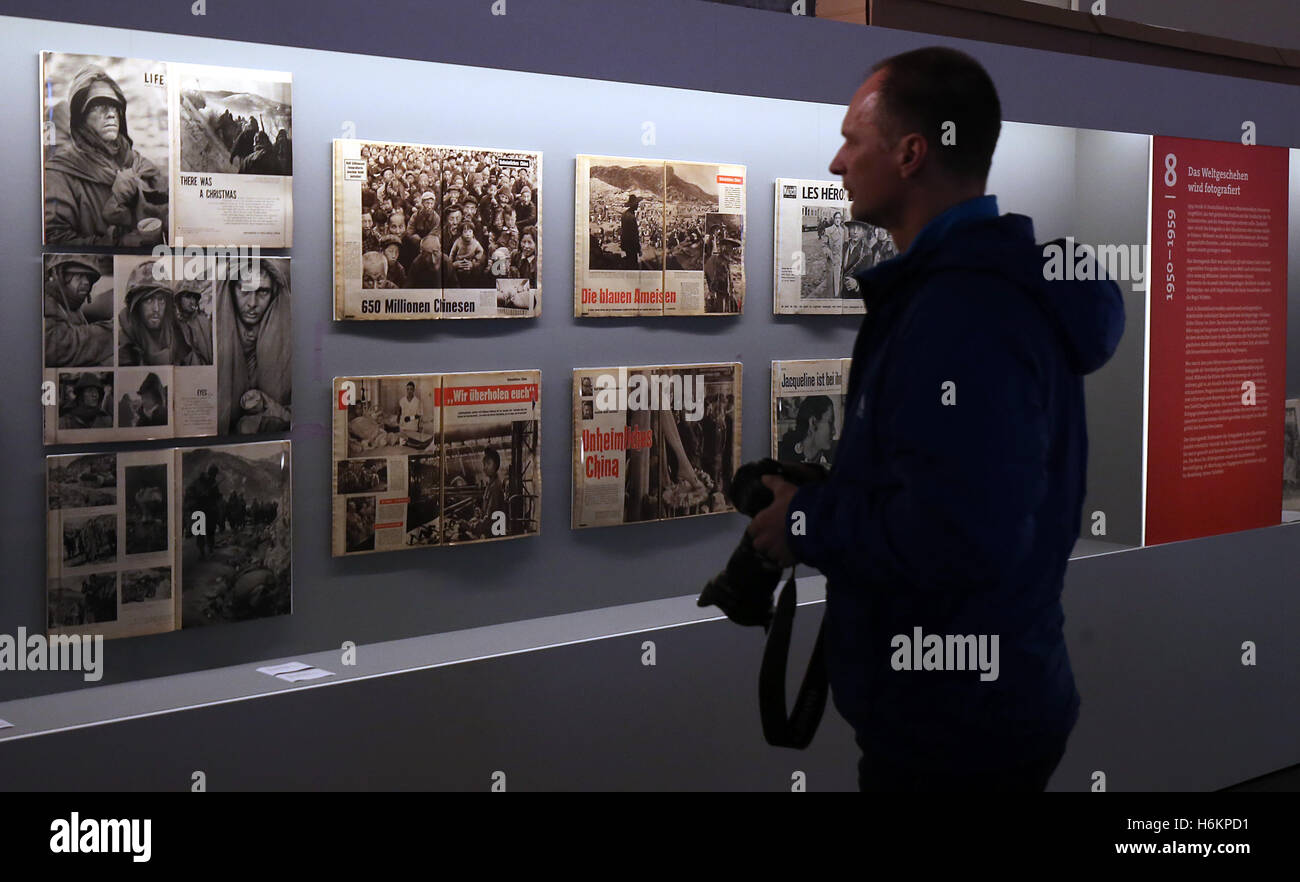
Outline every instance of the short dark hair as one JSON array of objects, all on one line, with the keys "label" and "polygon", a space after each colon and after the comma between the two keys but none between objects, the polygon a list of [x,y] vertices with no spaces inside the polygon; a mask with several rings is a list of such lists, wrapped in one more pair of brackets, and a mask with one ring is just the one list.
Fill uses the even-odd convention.
[{"label": "short dark hair", "polygon": [[485,448],[483,455],[483,459],[493,461],[497,468],[500,468],[501,460],[499,453],[494,447],[489,446]]},{"label": "short dark hair", "polygon": [[[896,135],[917,132],[926,137],[931,147],[943,147],[932,152],[941,167],[962,180],[986,180],[1001,127],[1001,108],[996,88],[990,76],[980,63],[966,53],[946,47],[927,47],[886,58],[872,66],[871,73],[885,70],[884,81],[879,91],[886,119]],[[954,144],[944,146],[940,140],[946,121],[956,126]]]}]

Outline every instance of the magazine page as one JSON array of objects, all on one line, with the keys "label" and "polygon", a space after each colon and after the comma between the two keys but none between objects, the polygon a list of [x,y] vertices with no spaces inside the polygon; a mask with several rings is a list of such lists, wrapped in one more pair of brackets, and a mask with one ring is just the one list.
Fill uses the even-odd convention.
[{"label": "magazine page", "polygon": [[892,240],[884,229],[852,220],[847,193],[840,182],[781,178],[775,183],[774,314],[862,313],[863,306],[854,275],[896,255]]},{"label": "magazine page", "polygon": [[441,398],[443,452],[442,481],[442,513],[445,543],[452,544],[494,540],[536,534],[540,529],[541,476],[540,469],[540,370],[443,375]]},{"label": "magazine page", "polygon": [[43,228],[43,245],[63,247],[92,246],[121,250],[149,250],[169,239],[172,201],[171,152],[166,65],[159,61],[46,51],[40,55]]},{"label": "magazine page", "polygon": [[575,369],[574,374],[573,506],[572,527],[577,528],[625,524],[733,510],[726,497],[740,454],[740,363],[640,366]]},{"label": "magazine page", "polygon": [[292,75],[286,72],[169,63],[166,70],[172,111],[172,177],[175,183],[172,240],[178,244],[285,248],[292,247],[292,184],[293,180]]},{"label": "magazine page", "polygon": [[535,317],[540,310],[541,153],[535,152],[350,140],[334,141],[334,216],[335,320]]},{"label": "magazine page", "polygon": [[181,601],[181,625],[185,628],[289,614],[292,607],[291,567],[292,557],[291,448],[287,440],[174,450],[178,480],[175,495],[178,549],[176,554]]},{"label": "magazine page", "polygon": [[811,360],[776,360],[772,362],[771,457],[784,462],[815,463],[831,468],[843,424],[850,358]]},{"label": "magazine page", "polygon": [[175,433],[173,417],[174,366],[188,363],[193,356],[177,323],[173,258],[137,255],[97,255],[51,254],[43,256],[44,408],[44,435],[46,443],[87,443],[112,440],[139,440],[172,437]]},{"label": "magazine page", "polygon": [[[212,295],[216,366],[216,402],[214,428],[207,434],[228,435],[249,435],[288,431],[292,425],[292,317],[291,274],[289,257],[218,257],[213,268]],[[196,402],[207,394],[194,397],[192,426],[209,418],[212,409]]]},{"label": "magazine page", "polygon": [[536,317],[540,311],[541,153],[465,147],[440,147],[443,204],[444,252],[447,263],[439,318]]},{"label": "magazine page", "polygon": [[441,377],[438,373],[338,378],[334,379],[332,534],[332,555],[339,556],[441,544],[441,485],[440,408]]},{"label": "magazine page", "polygon": [[664,293],[663,227],[665,206],[665,164],[663,160],[578,155],[575,170],[575,276],[574,315],[578,317],[663,315]]},{"label": "magazine page", "polygon": [[52,634],[101,634],[107,639],[171,631],[179,627],[179,594],[175,581],[175,530],[171,524],[174,456],[171,450],[115,453],[93,453],[47,457],[47,633]]},{"label": "magazine page", "polygon": [[844,252],[848,238],[846,225],[850,219],[848,194],[839,182],[778,178],[775,183],[774,314],[843,313],[842,281],[844,274]]},{"label": "magazine page", "polygon": [[746,208],[745,191],[746,169],[741,165],[670,161],[665,164],[665,210],[663,236],[665,260],[664,289],[664,315],[733,315],[743,311],[745,287],[744,254]]},{"label": "magazine page", "polygon": [[573,465],[571,526],[575,529],[656,520],[658,516],[659,485],[657,468],[652,468],[657,440],[651,411],[639,408],[628,408],[628,383],[641,387],[648,382],[649,372],[643,369],[618,367],[611,368],[577,369],[573,371]]},{"label": "magazine page", "polygon": [[740,463],[741,387],[741,365],[736,363],[656,367],[651,377],[659,389],[651,388],[647,404],[652,408],[659,437],[658,458],[661,491],[660,518],[667,519],[734,511],[729,499],[731,479]]}]

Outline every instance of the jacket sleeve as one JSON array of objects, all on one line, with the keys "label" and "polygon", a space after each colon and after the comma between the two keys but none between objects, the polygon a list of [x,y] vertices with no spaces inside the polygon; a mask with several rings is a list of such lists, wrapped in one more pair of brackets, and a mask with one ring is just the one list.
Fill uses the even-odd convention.
[{"label": "jacket sleeve", "polygon": [[47,366],[74,366],[110,364],[113,345],[112,329],[110,322],[96,322],[77,326],[68,322],[47,319],[45,323],[44,341],[45,345],[45,359]]},{"label": "jacket sleeve", "polygon": [[[873,413],[880,425],[864,428],[857,438],[880,438],[880,463],[871,478],[852,480],[840,477],[841,468],[822,484],[801,487],[792,500],[786,529],[796,559],[860,585],[886,581],[926,591],[997,583],[1027,555],[1035,533],[1035,514],[1047,491],[1048,425],[1048,382],[1036,335],[1050,333],[1041,321],[1026,318],[1026,305],[1017,291],[988,290],[960,276],[963,285],[936,289],[937,278],[917,294],[913,315],[899,331]],[[869,452],[839,447],[836,460],[842,463]]]}]

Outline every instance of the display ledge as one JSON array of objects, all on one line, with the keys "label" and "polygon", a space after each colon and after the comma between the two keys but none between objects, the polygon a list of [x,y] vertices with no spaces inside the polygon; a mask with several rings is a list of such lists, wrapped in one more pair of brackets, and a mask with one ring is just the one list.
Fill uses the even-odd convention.
[{"label": "display ledge", "polygon": [[[342,665],[342,649],[330,650],[176,675],[82,689],[0,703],[0,719],[9,722],[13,728],[0,728],[0,743],[124,721],[271,696],[290,691],[317,688],[575,644],[704,623],[723,618],[714,606],[703,610],[696,605],[696,594],[425,636],[357,646],[354,665]],[[825,602],[825,578],[817,574],[798,577],[798,601],[800,606]],[[290,683],[258,668],[291,667],[293,663],[330,672],[330,676]],[[111,651],[106,653],[106,664],[111,664]]]},{"label": "display ledge", "polygon": [[[0,719],[10,723],[12,728],[0,728],[0,743],[133,719],[277,695],[288,691],[316,688],[491,658],[714,621],[723,618],[715,608],[700,609],[693,595],[677,597],[359,646],[355,650],[355,665],[342,665],[342,648],[189,673],[88,688],[0,703]],[[825,602],[825,578],[814,574],[798,578],[798,601],[801,606]],[[1071,559],[1128,550],[1131,546],[1083,538],[1078,541]],[[275,676],[282,669],[289,676],[300,675],[313,667],[330,675],[290,682]],[[111,664],[111,650],[105,653],[107,664]]]}]

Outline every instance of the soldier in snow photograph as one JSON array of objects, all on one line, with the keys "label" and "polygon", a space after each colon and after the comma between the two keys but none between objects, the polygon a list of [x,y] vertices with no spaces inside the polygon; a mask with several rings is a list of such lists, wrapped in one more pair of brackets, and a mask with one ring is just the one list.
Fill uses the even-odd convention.
[{"label": "soldier in snow photograph", "polygon": [[112,390],[112,372],[83,372],[74,374],[60,374],[60,385],[65,397],[59,413],[58,429],[70,429],[112,428],[113,423],[112,416],[105,403]]},{"label": "soldier in snow photograph", "polygon": [[292,421],[292,379],[289,355],[291,351],[291,303],[288,260],[280,258],[257,258],[250,263],[232,266],[217,286],[216,304],[218,339],[218,434],[250,434],[288,430]]},{"label": "soldier in snow photograph", "polygon": [[111,257],[96,255],[57,254],[45,256],[44,299],[43,303],[45,367],[84,367],[113,365],[112,301],[113,297]]},{"label": "soldier in snow photograph", "polygon": [[292,176],[292,131],[291,82],[230,79],[222,71],[219,77],[206,75],[186,78],[180,91],[180,158],[182,171],[204,173],[226,173]]},{"label": "soldier in snow photograph", "polygon": [[118,427],[164,426],[168,424],[167,389],[156,372],[150,371],[134,394],[128,391],[121,396],[118,407]]},{"label": "soldier in snow photograph", "polygon": [[213,352],[211,315],[204,309],[203,300],[212,287],[206,280],[181,280],[175,284],[176,322],[180,335],[190,354],[187,365],[211,365]]},{"label": "soldier in snow photograph", "polygon": [[164,365],[181,365],[190,363],[191,351],[184,339],[177,324],[172,283],[158,280],[159,274],[169,277],[170,273],[155,273],[155,261],[147,260],[134,267],[128,277],[125,303],[118,316],[119,331],[118,362],[119,366]]},{"label": "soldier in snow photograph", "polygon": [[[125,248],[150,247],[163,241],[166,233],[169,197],[167,176],[168,144],[165,89],[140,86],[152,63],[123,59],[48,53],[43,56],[47,95],[65,94],[64,100],[47,109],[46,152],[44,166],[44,231],[46,244],[107,246]],[[150,157],[136,147],[129,123],[135,123],[153,151]],[[131,101],[120,83],[131,83],[134,93]]]}]

